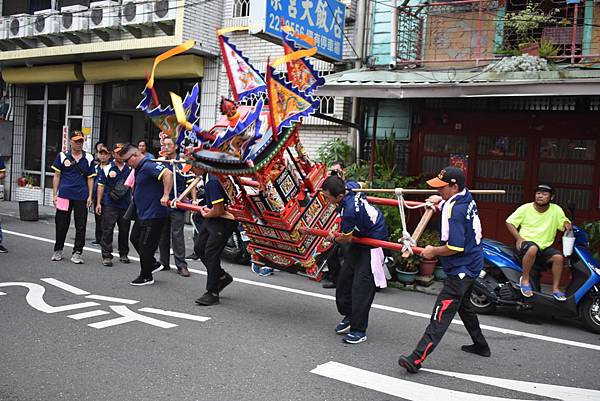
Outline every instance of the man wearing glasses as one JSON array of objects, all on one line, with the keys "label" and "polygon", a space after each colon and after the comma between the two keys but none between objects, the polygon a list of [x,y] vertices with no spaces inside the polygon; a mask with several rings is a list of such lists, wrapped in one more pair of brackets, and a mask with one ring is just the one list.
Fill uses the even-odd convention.
[{"label": "man wearing glasses", "polygon": [[117,154],[122,158],[130,168],[135,169],[135,185],[133,191],[133,197],[137,214],[136,219],[130,235],[130,240],[140,257],[141,270],[139,276],[129,283],[134,286],[142,286],[154,284],[153,273],[162,269],[161,265],[154,259],[154,254],[158,247],[163,227],[166,223],[169,211],[167,207],[170,202],[169,196],[173,186],[173,173],[163,165],[154,162],[145,156],[134,146],[127,143]]}]

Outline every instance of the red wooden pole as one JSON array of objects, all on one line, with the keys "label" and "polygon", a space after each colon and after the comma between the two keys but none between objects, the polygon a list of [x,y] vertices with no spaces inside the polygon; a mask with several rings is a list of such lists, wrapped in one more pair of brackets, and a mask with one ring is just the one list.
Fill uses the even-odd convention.
[{"label": "red wooden pole", "polygon": [[194,205],[190,203],[180,202],[176,202],[175,205],[177,209],[188,210],[195,212],[200,212],[203,207],[198,205]]},{"label": "red wooden pole", "polygon": [[[387,241],[379,240],[371,238],[366,238],[352,237],[352,242],[359,245],[363,245],[375,247],[380,247],[397,251],[403,251],[403,244]],[[309,228],[302,228],[298,230],[304,234],[326,237],[330,234],[328,230],[324,230]],[[411,247],[413,252],[413,253],[420,254],[424,248],[419,247]],[[337,237],[341,233],[334,233]]]},{"label": "red wooden pole", "polygon": [[[389,198],[381,198],[368,196],[367,201],[373,204],[388,206],[393,206],[397,207],[399,202],[395,199]],[[405,199],[404,203],[409,206],[419,206],[423,204],[424,204],[424,202],[412,201],[406,201]]]}]

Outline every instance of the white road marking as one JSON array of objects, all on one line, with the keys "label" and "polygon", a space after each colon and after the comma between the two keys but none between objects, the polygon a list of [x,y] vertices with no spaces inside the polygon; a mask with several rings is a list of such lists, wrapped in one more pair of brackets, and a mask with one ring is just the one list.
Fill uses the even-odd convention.
[{"label": "white road marking", "polygon": [[126,306],[119,305],[117,306],[109,306],[113,311],[121,315],[121,317],[90,324],[88,326],[99,329],[115,326],[121,324],[138,321],[158,327],[163,328],[172,328],[178,325],[166,322],[139,314],[128,309]]},{"label": "white road marking", "polygon": [[524,401],[519,400],[469,393],[417,383],[392,377],[345,365],[335,362],[328,362],[312,370],[311,373],[319,375],[386,394],[412,401],[438,401],[442,400],[463,401]]},{"label": "white road marking", "polygon": [[2,295],[6,295],[6,293],[2,292],[0,292],[0,297]]},{"label": "white road marking", "polygon": [[69,292],[76,295],[87,295],[91,293],[73,286],[53,278],[42,278],[40,280]]},{"label": "white road marking", "polygon": [[467,374],[453,372],[441,371],[430,369],[422,369],[422,370],[438,374],[457,378],[486,384],[497,387],[558,399],[565,401],[595,401],[600,400],[600,391],[595,390],[538,383],[529,382]]},{"label": "white road marking", "polygon": [[196,321],[203,322],[210,320],[210,318],[208,317],[193,315],[184,313],[165,310],[158,309],[149,307],[145,307],[138,310],[141,312],[152,313],[160,315],[170,316],[185,319]]},{"label": "white road marking", "polygon": [[[532,333],[498,327],[487,325],[481,325],[481,329],[499,333],[535,339],[543,341],[599,351],[600,351],[600,345],[586,343]],[[316,298],[335,301],[335,297],[328,295],[271,284],[238,278],[234,278],[235,282],[291,293]],[[431,319],[429,314],[388,306],[377,304],[373,304],[371,308],[427,319]],[[31,235],[3,229],[3,233],[48,243],[54,244],[54,240],[52,240]],[[205,271],[189,268],[189,271],[196,274],[206,275]],[[85,250],[96,253],[102,253],[99,249],[84,247]],[[454,319],[451,324],[463,325],[462,321]],[[140,260],[136,257],[129,257],[136,262]],[[65,243],[66,246],[73,247],[72,243]],[[119,256],[116,253],[112,255]]]},{"label": "white road marking", "polygon": [[99,295],[91,294],[93,295],[87,295],[86,298],[117,303],[128,304],[135,304],[140,302],[140,301],[128,299],[114,297]]},{"label": "white road marking", "polygon": [[92,310],[94,311],[84,312],[67,316],[68,317],[75,320],[79,320],[87,318],[108,314],[111,312],[100,310]]},{"label": "white road marking", "polygon": [[[483,394],[477,394],[427,385],[380,374],[331,361],[319,366],[311,371],[312,373],[347,383],[359,386],[412,401],[433,401],[446,400],[469,401],[524,401],[521,399],[496,397]],[[600,399],[600,391],[594,390],[507,379],[428,369],[420,369],[423,371],[457,378],[523,393],[565,401],[595,401]],[[464,382],[464,388],[468,390],[469,384]]]},{"label": "white road marking", "polygon": [[19,286],[28,288],[28,292],[26,298],[27,303],[33,308],[39,311],[49,314],[94,306],[98,306],[99,304],[95,302],[86,302],[67,305],[56,307],[49,305],[44,301],[43,296],[45,292],[45,288],[39,284],[23,282],[6,282],[0,283],[0,287],[4,287]]}]

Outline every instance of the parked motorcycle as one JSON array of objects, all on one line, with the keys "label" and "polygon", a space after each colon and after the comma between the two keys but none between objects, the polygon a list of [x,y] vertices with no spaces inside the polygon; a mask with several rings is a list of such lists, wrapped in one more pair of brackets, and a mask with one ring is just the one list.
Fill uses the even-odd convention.
[{"label": "parked motorcycle", "polygon": [[493,313],[497,307],[514,307],[520,310],[544,310],[555,316],[572,317],[579,319],[589,330],[595,333],[600,333],[600,263],[594,259],[588,248],[589,244],[586,232],[573,225],[573,233],[575,237],[575,244],[572,255],[568,259],[572,275],[571,280],[566,289],[567,300],[563,302],[556,301],[552,295],[541,291],[540,280],[541,273],[547,267],[534,265],[530,276],[535,295],[529,298],[525,298],[520,291],[519,282],[522,272],[516,248],[495,240],[487,239],[482,240],[484,252],[484,267],[474,287],[471,298],[471,303],[479,313]]},{"label": "parked motorcycle", "polygon": [[229,260],[239,264],[250,265],[251,260],[251,256],[247,250],[247,246],[250,241],[242,225],[239,222],[237,227],[228,240],[224,249],[222,255]]}]

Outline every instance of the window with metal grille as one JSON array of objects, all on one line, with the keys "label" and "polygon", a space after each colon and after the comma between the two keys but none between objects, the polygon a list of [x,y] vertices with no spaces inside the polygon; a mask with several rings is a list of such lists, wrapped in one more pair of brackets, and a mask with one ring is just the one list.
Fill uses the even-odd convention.
[{"label": "window with metal grille", "polygon": [[234,0],[233,7],[232,17],[235,18],[249,17],[250,5],[250,1],[248,0]]},{"label": "window with metal grille", "polygon": [[322,114],[327,114],[331,115],[334,114],[335,104],[335,98],[332,96],[318,96],[316,97],[320,102],[320,107],[319,112]]}]

